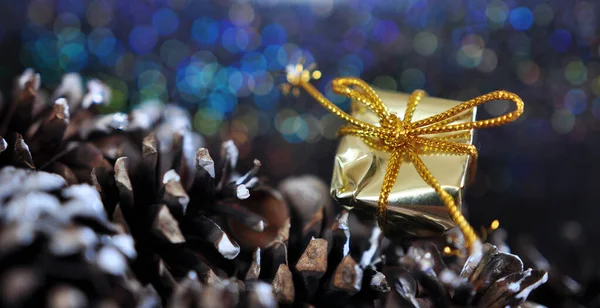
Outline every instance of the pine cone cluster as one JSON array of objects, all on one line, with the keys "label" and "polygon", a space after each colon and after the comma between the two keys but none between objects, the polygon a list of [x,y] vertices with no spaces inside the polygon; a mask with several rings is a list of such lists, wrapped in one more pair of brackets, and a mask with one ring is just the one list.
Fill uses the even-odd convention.
[{"label": "pine cone cluster", "polygon": [[128,264],[137,257],[132,238],[108,220],[99,196],[94,187],[84,184],[68,186],[64,179],[57,175],[44,172],[21,169],[8,166],[0,169],[0,265],[0,291],[3,307],[46,307],[137,306],[155,306],[161,303],[152,286],[143,286],[135,279]]},{"label": "pine cone cluster", "polygon": [[[1,163],[28,169],[40,169],[59,173],[65,180],[44,172],[4,167],[0,183],[3,224],[1,241],[11,245],[10,264],[1,271],[3,286],[14,285],[14,279],[29,279],[22,292],[15,292],[14,306],[33,301],[39,305],[56,306],[51,298],[77,299],[80,307],[109,301],[124,306],[138,305],[176,307],[262,307],[293,306],[372,307],[531,306],[535,304],[526,301],[528,294],[548,278],[542,270],[524,270],[521,259],[486,243],[480,253],[468,259],[440,254],[439,250],[445,243],[445,238],[426,240],[390,239],[383,236],[374,219],[361,217],[331,202],[326,184],[312,176],[291,177],[276,186],[257,176],[262,163],[256,160],[249,172],[237,172],[239,151],[231,140],[221,144],[219,156],[207,150],[203,137],[192,131],[191,117],[186,110],[172,105],[145,104],[128,115],[100,115],[92,103],[107,99],[108,90],[97,81],[90,81],[87,94],[79,95],[72,75],[65,78],[52,97],[50,106],[38,95],[39,77],[28,70],[20,79],[13,104],[4,109],[5,118],[22,117],[26,120],[3,122],[1,133],[12,132],[0,154]],[[16,182],[51,176],[53,185],[31,188],[17,187]],[[37,241],[15,238],[16,228],[36,235]],[[52,200],[52,211],[40,205],[44,199]],[[12,270],[22,268],[30,271],[20,278]],[[57,252],[55,242],[62,242],[66,253]],[[54,295],[56,285],[65,294]],[[73,183],[90,182],[94,188]]]},{"label": "pine cone cluster", "polygon": [[84,183],[91,183],[90,172],[95,167],[111,167],[106,158],[114,157],[127,150],[127,144],[122,139],[136,137],[138,132],[147,130],[156,122],[156,118],[158,106],[144,106],[128,115],[120,112],[104,115],[99,113],[99,109],[110,101],[111,91],[106,85],[95,79],[90,79],[84,84],[82,77],[75,73],[65,74],[61,83],[51,95],[40,89],[41,77],[31,69],[27,69],[15,82],[13,95],[0,103],[0,166],[9,165],[23,168],[40,170],[60,174],[69,184]]}]

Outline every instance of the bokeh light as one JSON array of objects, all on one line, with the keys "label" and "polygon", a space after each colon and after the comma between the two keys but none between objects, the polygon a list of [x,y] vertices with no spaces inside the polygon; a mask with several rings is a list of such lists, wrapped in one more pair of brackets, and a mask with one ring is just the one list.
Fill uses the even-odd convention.
[{"label": "bokeh light", "polygon": [[533,22],[533,15],[530,9],[526,7],[519,7],[512,10],[509,17],[511,25],[516,29],[521,31],[528,30],[532,26]]},{"label": "bokeh light", "polygon": [[566,65],[564,71],[565,77],[569,83],[575,85],[579,85],[583,83],[587,80],[587,69],[585,65],[580,61],[572,61]]},{"label": "bokeh light", "polygon": [[567,51],[570,47],[572,42],[572,38],[570,33],[567,31],[563,29],[559,29],[555,31],[554,31],[550,37],[550,44],[555,51],[562,53]]},{"label": "bokeh light", "polygon": [[191,29],[191,35],[194,40],[199,43],[209,45],[214,43],[218,39],[219,33],[219,24],[213,20],[209,18],[199,18],[193,22]]},{"label": "bokeh light", "polygon": [[438,40],[435,34],[427,31],[424,31],[417,34],[414,39],[414,45],[415,51],[419,54],[424,56],[428,56],[434,53],[438,47]]},{"label": "bokeh light", "polygon": [[157,33],[155,29],[149,26],[136,26],[131,32],[129,36],[129,44],[132,50],[133,51],[138,54],[143,54],[148,53],[152,51],[157,42]]},{"label": "bokeh light", "polygon": [[175,12],[167,8],[163,8],[155,12],[152,17],[152,25],[158,34],[163,35],[168,35],[174,33],[178,29],[179,23],[179,19]]},{"label": "bokeh light", "polygon": [[576,121],[575,117],[571,111],[564,109],[557,109],[553,114],[551,120],[553,129],[560,134],[566,134],[572,131]]},{"label": "bokeh light", "polygon": [[[226,6],[208,2],[202,5],[190,0],[164,0],[151,6],[140,0],[133,0],[126,3],[102,0],[84,2],[68,0],[35,0],[26,5],[27,24],[20,31],[25,49],[19,54],[23,63],[37,67],[53,82],[57,82],[61,72],[105,68],[107,74],[122,78],[119,92],[143,100],[156,98],[179,102],[185,106],[220,114],[218,125],[237,125],[236,131],[245,131],[249,140],[258,134],[252,121],[230,121],[242,107],[245,116],[276,118],[287,105],[288,100],[280,91],[280,73],[288,63],[305,58],[308,63],[326,64],[324,79],[317,84],[328,98],[348,109],[349,101],[332,93],[326,82],[337,76],[368,76],[367,81],[383,89],[409,92],[422,87],[432,94],[462,99],[511,84],[542,89],[553,89],[555,97],[563,97],[547,105],[563,109],[544,112],[556,115],[551,123],[571,120],[566,111],[577,117],[598,109],[589,101],[600,95],[600,69],[588,55],[573,52],[584,45],[598,56],[598,48],[592,39],[596,33],[594,10],[596,6],[588,2],[560,5],[552,1],[548,2],[492,0],[478,6],[469,5],[467,0],[455,0],[435,4],[425,1],[387,3],[383,1],[345,8],[332,1],[302,5],[279,6],[278,0],[272,3],[236,2]],[[299,113],[286,122],[285,129],[287,141],[314,140],[333,135],[324,132],[331,122],[319,108],[311,107],[309,113]],[[493,115],[504,108],[485,107]],[[345,12],[349,18],[339,21],[339,12]],[[214,135],[222,129],[204,127]],[[493,80],[502,80],[504,84],[492,85]],[[305,103],[298,105],[298,110],[309,107]],[[315,130],[320,137],[310,137]],[[554,59],[565,54],[560,62]]]},{"label": "bokeh light", "polygon": [[116,45],[116,39],[110,29],[102,28],[97,28],[92,31],[88,37],[87,46],[91,53],[97,56],[102,57],[107,55],[111,53],[114,49]]}]

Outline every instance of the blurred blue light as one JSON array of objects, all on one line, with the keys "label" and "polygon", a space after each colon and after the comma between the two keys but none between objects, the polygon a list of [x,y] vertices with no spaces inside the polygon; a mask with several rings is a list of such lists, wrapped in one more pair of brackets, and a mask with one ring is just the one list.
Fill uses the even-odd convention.
[{"label": "blurred blue light", "polygon": [[123,43],[117,40],[115,40],[115,44],[113,50],[112,48],[111,52],[102,56],[99,56],[99,59],[102,64],[107,66],[110,67],[115,67],[116,64],[120,56],[124,53],[126,49]]},{"label": "blurred blue light", "polygon": [[262,71],[267,69],[267,64],[265,59],[263,55],[259,53],[255,52],[251,52],[244,55],[241,61],[241,70],[245,72],[252,73],[256,71]]},{"label": "blurred blue light", "polygon": [[67,12],[72,13],[80,17],[82,17],[85,13],[86,9],[87,1],[75,0],[59,0],[57,4],[58,12]]},{"label": "blurred blue light", "polygon": [[254,94],[253,97],[254,104],[261,110],[266,111],[275,109],[279,101],[280,95],[280,91],[276,88],[278,87],[273,87],[271,90],[264,95],[258,95]]},{"label": "blurred blue light", "polygon": [[42,36],[35,41],[35,47],[34,56],[38,56],[43,64],[42,66],[47,67],[53,67],[53,61],[55,65],[57,61],[57,55],[56,40],[49,36]]},{"label": "blurred blue light", "polygon": [[363,70],[363,64],[361,59],[354,55],[348,55],[339,60],[338,67],[338,71],[341,76],[347,76],[360,77]]},{"label": "blurred blue light", "polygon": [[389,44],[393,42],[398,38],[399,32],[398,28],[395,22],[388,20],[380,20],[375,23],[375,25],[372,30],[374,39],[379,42],[383,44]]},{"label": "blurred blue light", "polygon": [[308,134],[308,128],[305,121],[304,121],[299,117],[289,117],[282,122],[281,125],[284,126],[292,127],[293,131],[289,133],[282,133],[283,138],[290,143],[298,143],[303,142],[306,138]]},{"label": "blurred blue light", "polygon": [[57,18],[54,28],[56,34],[59,40],[64,41],[70,41],[75,39],[81,34],[80,27],[80,22],[79,18],[75,15],[70,13],[61,13]]},{"label": "blurred blue light", "polygon": [[86,66],[87,58],[87,54],[85,48],[82,44],[74,43],[69,43],[60,48],[59,57],[59,62],[62,68],[66,71],[71,72],[75,71],[79,71]]},{"label": "blurred blue light", "polygon": [[363,72],[363,67],[364,69],[363,63],[361,59],[355,55],[351,54],[353,55],[347,55],[341,58],[338,65],[342,68],[343,67],[352,67],[356,68],[359,73],[359,74]]},{"label": "blurred blue light", "polygon": [[288,58],[284,48],[279,45],[271,45],[266,47],[263,53],[267,65],[267,69],[272,71],[284,69],[288,62]]},{"label": "blurred blue light", "polygon": [[287,33],[285,29],[281,25],[277,24],[269,24],[263,28],[262,33],[262,39],[264,45],[272,45],[276,44],[280,45],[287,42]]},{"label": "blurred blue light", "polygon": [[276,86],[275,81],[272,74],[264,70],[258,70],[254,71],[249,79],[251,78],[252,82],[251,85],[248,85],[250,91],[255,94],[259,96],[267,95]]},{"label": "blurred blue light", "polygon": [[132,50],[133,51],[138,54],[144,54],[152,51],[155,46],[157,42],[157,34],[154,28],[147,26],[137,26],[130,32],[129,39],[129,44]]},{"label": "blurred blue light", "polygon": [[209,102],[212,107],[216,110],[225,115],[229,114],[233,111],[236,106],[238,102],[238,97],[230,93],[223,91],[213,91],[209,96]]},{"label": "blurred blue light", "polygon": [[237,71],[233,71],[229,74],[229,78],[228,83],[231,90],[237,92],[244,86],[245,80],[244,75],[240,72],[236,70]]},{"label": "blurred blue light", "polygon": [[[195,95],[199,94],[201,90],[212,87],[214,83],[216,72],[222,70],[219,64],[213,62],[209,63],[195,62],[190,63],[189,60],[182,61],[176,74],[176,80],[178,89],[184,93]],[[221,82],[227,82],[227,80],[221,80]]]},{"label": "blurred blue light", "polygon": [[154,69],[148,69],[140,74],[137,79],[137,84],[139,89],[152,88],[154,90],[158,90],[163,91],[165,88],[165,78],[163,74],[159,71]]},{"label": "blurred blue light", "polygon": [[243,49],[239,47],[246,47],[244,46],[239,46],[245,44],[247,45],[248,41],[247,40],[247,36],[243,30],[235,27],[229,27],[223,32],[222,39],[222,45],[225,49],[231,53],[236,53]]},{"label": "blurred blue light", "polygon": [[562,29],[558,29],[552,33],[549,40],[550,44],[554,50],[560,53],[566,52],[570,47],[572,43],[572,38],[571,34],[567,31]]},{"label": "blurred blue light", "polygon": [[97,56],[102,57],[107,55],[112,52],[116,44],[116,40],[111,30],[104,28],[97,28],[89,34],[87,42],[87,46],[91,53]]},{"label": "blurred blue light", "polygon": [[42,36],[50,36],[50,35],[54,36],[52,32],[46,29],[39,27],[34,24],[29,24],[21,29],[21,39],[24,41],[32,41]]},{"label": "blurred blue light", "polygon": [[191,62],[199,62],[205,64],[213,63],[217,63],[218,61],[216,57],[211,51],[207,50],[200,50],[192,55],[190,59]]},{"label": "blurred blue light", "polygon": [[245,29],[239,28],[236,31],[236,45],[239,50],[245,50],[249,47],[250,39],[248,32]]},{"label": "blurred blue light", "polygon": [[197,42],[203,44],[211,45],[215,43],[218,38],[219,34],[219,27],[218,23],[209,18],[200,18],[195,20],[192,26],[191,31],[192,38]]},{"label": "blurred blue light", "polygon": [[528,30],[532,26],[533,22],[533,15],[530,9],[526,7],[518,7],[511,11],[509,19],[512,26],[516,29],[522,31]]},{"label": "blurred blue light", "polygon": [[177,71],[176,76],[176,85],[179,91],[185,93],[194,93],[195,87],[192,82],[191,78],[188,78],[187,71],[187,67],[181,69]]},{"label": "blurred blue light", "polygon": [[205,65],[204,65],[201,70],[201,74],[199,76],[201,84],[204,87],[210,87],[214,86],[215,81],[216,77],[218,71],[220,71],[224,69],[217,63],[209,63]]},{"label": "blurred blue light", "polygon": [[162,69],[162,65],[155,61],[150,59],[146,59],[140,58],[138,57],[134,64],[133,69],[134,75],[137,77],[146,71],[151,70],[161,71]]},{"label": "blurred blue light", "polygon": [[216,66],[213,70],[208,70],[202,69],[200,77],[203,85],[206,84],[205,80],[210,80],[210,85],[212,89],[218,89],[220,90],[224,88],[228,90],[228,86],[227,82],[229,77],[227,73],[227,67]]},{"label": "blurred blue light", "polygon": [[375,59],[373,54],[370,50],[366,49],[364,49],[359,52],[360,59],[362,60],[363,66],[363,71],[365,71],[369,68],[372,67],[375,62]]},{"label": "blurred blue light", "polygon": [[567,109],[571,111],[571,114],[578,115],[584,112],[587,108],[587,95],[583,90],[579,89],[571,89],[566,93],[564,100],[564,104]]},{"label": "blurred blue light", "polygon": [[231,94],[235,94],[237,92],[229,86],[229,79],[230,75],[238,71],[235,68],[231,67],[221,67],[215,74],[213,71],[214,81],[214,89],[221,91],[228,92]]},{"label": "blurred blue light", "polygon": [[33,58],[37,66],[41,68],[45,68],[58,69],[58,57],[56,45],[56,41],[50,36],[43,36],[35,41],[33,51]]},{"label": "blurred blue light", "polygon": [[152,25],[157,32],[161,35],[169,35],[175,32],[178,28],[179,24],[179,20],[176,14],[171,9],[164,8],[157,11],[153,14],[152,21]]},{"label": "blurred blue light", "polygon": [[353,52],[357,52],[363,48],[366,40],[366,36],[363,30],[357,27],[348,30],[344,37],[343,44],[346,50]]},{"label": "blurred blue light", "polygon": [[177,67],[178,63],[188,55],[188,49],[185,43],[181,42],[182,41],[171,39],[173,40],[168,40],[164,42],[161,46],[160,51],[160,56],[162,60],[168,67],[173,68]]},{"label": "blurred blue light", "polygon": [[177,71],[176,79],[177,87],[179,91],[185,94],[199,97],[202,92],[200,91],[204,85],[202,78],[202,73],[201,69],[194,65],[190,65],[185,67],[184,67]]},{"label": "blurred blue light", "polygon": [[416,9],[423,8],[427,7],[428,1],[426,0],[410,0],[405,2],[407,2],[407,8],[408,10],[412,9]]}]

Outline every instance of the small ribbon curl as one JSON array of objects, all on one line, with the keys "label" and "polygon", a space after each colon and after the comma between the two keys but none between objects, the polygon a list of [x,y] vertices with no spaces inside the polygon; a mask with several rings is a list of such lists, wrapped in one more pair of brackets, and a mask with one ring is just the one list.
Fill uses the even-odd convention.
[{"label": "small ribbon curl", "polygon": [[[387,218],[387,209],[389,196],[398,176],[402,162],[405,158],[412,163],[423,180],[434,189],[447,209],[453,221],[464,235],[466,247],[470,253],[479,240],[473,228],[462,214],[453,197],[443,189],[439,182],[431,173],[420,157],[424,153],[441,153],[453,155],[470,155],[470,164],[475,165],[478,153],[474,145],[458,143],[455,139],[468,135],[469,130],[494,127],[513,122],[524,112],[524,103],[517,94],[501,90],[492,92],[464,102],[448,110],[413,123],[412,118],[419,102],[427,95],[423,90],[414,91],[410,96],[403,118],[390,111],[372,88],[365,82],[357,78],[337,78],[332,81],[332,92],[343,95],[364,105],[379,117],[379,126],[355,118],[343,111],[310,84],[310,73],[300,65],[288,66],[287,80],[293,86],[302,88],[306,91],[328,110],[349,124],[339,129],[339,136],[350,135],[359,137],[371,148],[389,153],[390,158],[378,200],[378,211],[377,216],[380,227],[384,228]],[[452,123],[464,117],[465,113],[480,105],[495,100],[509,100],[516,106],[515,110],[494,118],[464,123]],[[444,133],[457,133],[433,137],[428,135],[441,134]],[[476,170],[475,166],[471,166],[472,173]]]}]

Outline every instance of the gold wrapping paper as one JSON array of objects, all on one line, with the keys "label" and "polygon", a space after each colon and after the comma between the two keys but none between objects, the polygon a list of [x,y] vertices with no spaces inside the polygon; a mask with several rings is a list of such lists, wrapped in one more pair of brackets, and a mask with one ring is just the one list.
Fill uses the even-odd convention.
[{"label": "gold wrapping paper", "polygon": [[[455,225],[436,191],[424,181],[410,162],[406,160],[401,165],[399,174],[389,197],[386,230],[388,236],[429,236],[438,235]],[[355,136],[347,135],[342,137],[336,155],[331,187],[331,195],[343,205],[356,211],[363,212],[373,217],[377,214],[378,200],[389,159],[388,153],[372,149],[362,140]],[[446,191],[455,199],[457,206],[462,207],[464,191],[470,172],[468,155],[452,155],[435,152],[420,154],[424,163]],[[458,101],[429,97],[425,97],[416,109],[413,119],[417,121],[438,114],[462,103]],[[406,110],[409,94],[378,90],[375,90],[388,107],[390,111],[402,116]],[[351,115],[360,120],[378,125],[380,118],[363,105],[353,102]],[[475,121],[476,107],[465,112],[465,115],[451,124]],[[473,144],[473,129],[454,141],[466,144]],[[441,136],[446,134],[437,134],[429,137]]]}]

